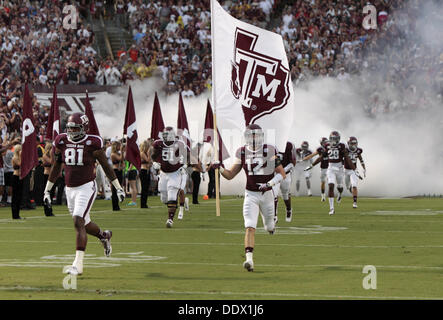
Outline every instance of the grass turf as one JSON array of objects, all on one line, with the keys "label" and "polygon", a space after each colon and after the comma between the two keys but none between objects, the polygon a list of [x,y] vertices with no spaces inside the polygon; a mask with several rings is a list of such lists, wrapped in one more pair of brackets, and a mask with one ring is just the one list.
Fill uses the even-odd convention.
[{"label": "grass turf", "polygon": [[[77,290],[64,290],[62,267],[71,264],[75,253],[75,231],[66,206],[54,206],[55,217],[44,217],[42,208],[20,212],[25,221],[12,221],[10,208],[0,208],[0,299],[187,299],[230,299],[443,299],[443,210],[443,199],[379,199],[361,198],[357,209],[352,209],[352,198],[345,197],[340,204],[336,204],[336,215],[328,216],[329,206],[317,197],[292,197],[294,215],[291,223],[286,222],[283,201],[279,200],[279,220],[276,233],[272,236],[264,232],[260,217],[254,253],[255,271],[249,273],[241,267],[244,259],[242,204],[244,199],[225,196],[221,202],[221,217],[215,217],[215,200],[200,200],[200,205],[191,205],[190,212],[185,212],[183,221],[175,218],[173,229],[166,229],[166,208],[157,197],[149,197],[149,210],[121,205],[122,211],[112,213],[110,201],[96,200],[91,213],[92,220],[102,228],[113,230],[113,255],[109,258],[104,257],[102,243],[89,235],[83,275],[77,278]],[[362,285],[364,265],[374,265],[377,270],[377,290],[365,290]]]}]

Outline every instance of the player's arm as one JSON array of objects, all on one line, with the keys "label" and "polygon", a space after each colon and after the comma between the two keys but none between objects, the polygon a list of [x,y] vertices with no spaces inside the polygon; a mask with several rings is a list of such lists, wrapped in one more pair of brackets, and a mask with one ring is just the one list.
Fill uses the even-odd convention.
[{"label": "player's arm", "polygon": [[312,168],[323,160],[323,156],[320,154],[316,159],[315,161],[310,164],[312,165],[310,165],[303,170],[306,171],[313,169]]},{"label": "player's arm", "polygon": [[285,170],[282,165],[280,160],[277,156],[274,160],[275,160],[275,168],[274,170],[275,174],[273,178],[266,183],[260,184],[259,185],[259,190],[263,191],[264,192],[272,189],[275,185],[279,183],[286,178],[286,175]]},{"label": "player's arm", "polygon": [[230,169],[226,169],[219,164],[215,163],[211,166],[215,169],[217,169],[218,168],[220,173],[225,179],[230,180],[234,178],[241,170],[242,168],[241,163],[237,163],[233,165]]},{"label": "player's arm", "polygon": [[305,161],[310,159],[317,155],[318,155],[318,151],[316,151],[312,153],[303,158],[302,161]]},{"label": "player's arm", "polygon": [[111,182],[111,183],[115,188],[117,192],[117,195],[121,203],[125,198],[125,193],[118,180],[113,169],[112,168],[109,164],[104,150],[103,149],[99,149],[93,152],[93,154],[94,158],[99,162],[103,169],[106,175]]},{"label": "player's arm", "polygon": [[359,160],[363,169],[363,173],[366,178],[366,167],[363,159],[360,153],[358,156],[358,158]]},{"label": "player's arm", "polygon": [[54,153],[54,160],[52,164],[50,172],[46,186],[44,191],[44,195],[43,199],[45,204],[48,206],[52,205],[51,204],[51,199],[50,192],[54,185],[61,172],[63,163],[62,155],[61,151],[57,148],[55,148]]}]

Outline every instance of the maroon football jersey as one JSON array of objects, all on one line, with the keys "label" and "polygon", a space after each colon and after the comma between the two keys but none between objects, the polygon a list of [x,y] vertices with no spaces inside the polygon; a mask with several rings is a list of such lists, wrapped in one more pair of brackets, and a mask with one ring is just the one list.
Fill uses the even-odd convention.
[{"label": "maroon football jersey", "polygon": [[318,154],[322,157],[322,159],[320,163],[320,168],[323,169],[327,169],[329,165],[328,153],[326,149],[323,147],[321,146],[316,150]]},{"label": "maroon football jersey", "polygon": [[93,135],[87,135],[78,142],[69,141],[66,133],[62,133],[57,136],[53,143],[54,146],[61,151],[63,161],[65,165],[65,182],[67,187],[76,187],[89,182],[95,179],[95,174],[94,172],[96,159],[93,155],[93,152],[102,148],[103,146],[103,141],[101,137]]},{"label": "maroon football jersey", "polygon": [[[348,148],[347,147],[348,155],[352,163],[353,163],[356,169],[357,165],[357,161],[359,157],[363,152],[364,151],[360,148],[356,148],[358,149],[356,151],[352,151]],[[345,169],[351,169],[346,161],[345,162]]]},{"label": "maroon football jersey", "polygon": [[266,183],[274,177],[275,169],[275,159],[277,155],[277,151],[276,148],[270,145],[264,144],[260,150],[252,151],[245,146],[238,149],[236,153],[236,157],[244,170],[247,177],[246,189],[252,191],[259,191],[259,183]]},{"label": "maroon football jersey", "polygon": [[294,146],[291,142],[287,142],[286,147],[284,152],[279,152],[278,155],[281,161],[281,163],[284,169],[288,164],[289,164],[294,162],[296,159],[296,155],[295,157],[294,150],[295,150]]},{"label": "maroon football jersey", "polygon": [[160,139],[155,141],[153,145],[154,151],[159,156],[153,160],[161,164],[161,170],[164,172],[174,172],[181,168],[185,164],[187,164],[189,157],[189,149],[187,145],[180,140],[176,140],[170,145],[166,145],[163,140]]},{"label": "maroon football jersey", "polygon": [[332,146],[329,142],[326,146],[328,155],[328,159],[329,163],[337,163],[344,162],[344,157],[346,148],[344,144],[339,142],[336,146]]}]

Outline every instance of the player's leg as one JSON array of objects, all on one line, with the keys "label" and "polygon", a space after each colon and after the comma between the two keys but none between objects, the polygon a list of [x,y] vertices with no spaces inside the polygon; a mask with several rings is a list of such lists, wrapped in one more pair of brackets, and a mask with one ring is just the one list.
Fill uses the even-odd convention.
[{"label": "player's leg", "polygon": [[92,181],[78,187],[70,188],[68,197],[68,188],[67,191],[68,207],[72,213],[73,217],[74,225],[76,232],[76,254],[75,259],[72,265],[73,268],[70,268],[65,272],[73,274],[83,274],[83,263],[84,253],[86,249],[87,241],[87,237],[86,226],[91,222],[89,214],[97,194],[97,190],[95,180]]},{"label": "player's leg", "polygon": [[321,169],[321,173],[320,177],[321,183],[321,200],[322,202],[325,201],[325,193],[327,177],[326,173],[327,169]]},{"label": "player's leg", "polygon": [[331,215],[335,213],[334,204],[334,196],[335,198],[334,191],[334,187],[336,183],[336,176],[334,171],[329,169],[327,171],[327,175],[329,188],[328,197],[330,209],[329,214]]},{"label": "player's leg", "polygon": [[245,197],[243,205],[243,211],[245,231],[244,245],[245,249],[245,253],[246,259],[243,265],[243,267],[249,271],[253,271],[254,267],[253,258],[253,252],[255,245],[255,233],[259,211],[259,197],[261,193],[245,190]]},{"label": "player's leg", "polygon": [[283,199],[285,204],[286,210],[286,222],[291,222],[292,218],[292,212],[290,196],[291,176],[287,175],[285,179],[280,183],[280,188],[282,196]]},{"label": "player's leg", "polygon": [[340,203],[342,198],[342,194],[344,189],[343,186],[343,181],[344,175],[345,175],[343,170],[338,170],[340,171],[336,172],[337,188],[338,192],[337,203]]},{"label": "player's leg", "polygon": [[357,186],[358,180],[356,175],[354,171],[352,171],[350,177],[350,181],[352,194],[353,196],[353,208],[357,208],[357,201],[358,193]]},{"label": "player's leg", "polygon": [[273,218],[274,214],[273,200],[274,196],[273,192],[274,191],[270,190],[261,195],[260,198],[259,208],[262,216],[264,228],[266,232],[267,230],[270,234],[274,234],[275,230],[275,223]]},{"label": "player's leg", "polygon": [[350,191],[351,195],[352,193],[352,189],[351,185],[350,180],[351,173],[349,171],[351,170],[346,169],[345,172],[345,183],[346,189]]},{"label": "player's leg", "polygon": [[273,213],[274,213],[273,217],[275,225],[278,221],[278,197],[279,189],[281,188],[281,184],[279,183],[272,187],[272,191],[274,195],[273,203],[274,207]]},{"label": "player's leg", "polygon": [[177,204],[180,190],[182,182],[182,178],[180,173],[177,170],[176,172],[168,173],[167,191],[167,195],[168,219],[165,225],[169,228],[172,228],[173,221],[177,208]]},{"label": "player's leg", "polygon": [[104,252],[105,256],[109,257],[110,256],[112,252],[112,248],[110,240],[112,236],[112,231],[108,230],[101,230],[100,227],[93,222],[92,221],[85,226],[85,227],[87,234],[94,236],[99,239],[102,243],[104,247]]},{"label": "player's leg", "polygon": [[187,174],[185,173],[181,173],[180,181],[179,200],[179,211],[178,218],[180,221],[183,217],[184,210],[188,211],[189,207],[188,198],[185,197],[185,192],[187,181]]},{"label": "player's leg", "polygon": [[307,194],[308,196],[312,196],[311,187],[310,179],[312,174],[311,173],[310,169],[309,171],[304,172],[305,176],[306,183],[307,189]]}]

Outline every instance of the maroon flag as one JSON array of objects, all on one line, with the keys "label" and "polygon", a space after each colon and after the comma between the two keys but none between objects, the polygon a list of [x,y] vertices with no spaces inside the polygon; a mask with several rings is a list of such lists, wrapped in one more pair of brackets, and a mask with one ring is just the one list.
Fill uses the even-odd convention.
[{"label": "maroon flag", "polygon": [[[205,127],[203,141],[209,143],[214,146],[214,121],[212,109],[212,108],[208,99],[207,106],[207,107],[205,119]],[[226,159],[230,157],[230,156],[221,138],[221,136],[217,128],[218,138],[218,148],[217,148],[219,156],[218,158],[220,161],[224,161]]]},{"label": "maroon flag", "polygon": [[20,179],[26,177],[31,170],[38,165],[38,156],[36,142],[36,134],[34,126],[34,122],[32,105],[27,83],[25,85],[23,109],[22,136],[21,170],[20,175]]},{"label": "maroon flag", "polygon": [[150,137],[155,140],[161,138],[160,133],[164,130],[165,126],[163,120],[160,106],[157,94],[157,91],[155,94],[154,104],[153,107],[151,125],[151,135]]},{"label": "maroon flag", "polygon": [[60,116],[58,103],[57,99],[57,95],[56,86],[54,85],[53,93],[53,97],[51,105],[50,113],[49,113],[46,131],[45,139],[48,140],[55,140],[56,136],[60,133]]},{"label": "maroon flag", "polygon": [[182,141],[186,143],[189,148],[191,144],[191,142],[187,118],[184,106],[181,92],[180,91],[179,98],[178,114],[177,129],[177,134]]},{"label": "maroon flag", "polygon": [[126,149],[126,154],[125,159],[131,163],[140,171],[141,165],[141,159],[140,152],[138,146],[138,137],[136,125],[136,118],[133,100],[131,87],[129,87],[126,112],[124,126],[124,130],[123,135],[127,134]]},{"label": "maroon flag", "polygon": [[88,92],[87,90],[86,93],[85,112],[85,114],[88,118],[89,122],[88,129],[88,134],[90,134],[100,136],[99,130],[93,113],[91,104],[89,99]]}]

